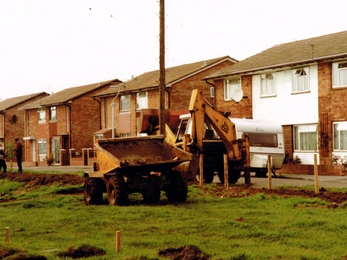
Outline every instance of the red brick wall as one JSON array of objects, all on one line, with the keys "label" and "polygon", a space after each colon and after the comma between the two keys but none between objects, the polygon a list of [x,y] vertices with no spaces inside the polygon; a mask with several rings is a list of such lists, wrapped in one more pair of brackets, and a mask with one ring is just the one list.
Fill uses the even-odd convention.
[{"label": "red brick wall", "polygon": [[[101,107],[100,103],[91,98],[92,96],[99,92],[100,92],[109,88],[109,86],[104,86],[99,89],[77,98],[72,100],[72,103],[70,104],[71,110],[71,147],[78,151],[84,148],[91,148],[94,146],[93,141],[93,133],[100,130],[101,126],[100,111]],[[58,120],[57,129],[59,129],[66,134],[66,116],[62,114],[66,114],[65,106],[61,106],[62,108],[57,115]],[[58,119],[63,117],[63,120]]]},{"label": "red brick wall", "polygon": [[[332,160],[333,143],[333,135],[332,122],[338,121],[347,120],[347,111],[345,101],[347,97],[347,88],[332,89],[332,75],[331,62],[327,62],[318,64],[318,82],[319,86],[318,91],[318,101],[320,120],[322,120],[324,114],[326,114],[328,119],[326,124],[328,137],[327,138],[328,142],[327,153],[325,154],[320,153],[320,164],[331,164]],[[325,123],[320,121],[320,126],[319,133],[321,133],[322,127],[322,123]],[[322,145],[321,135],[318,135],[319,139],[319,144]]]},{"label": "red brick wall", "polygon": [[289,159],[290,157],[292,160],[294,150],[293,143],[293,128],[290,124],[290,126],[283,126],[283,131],[284,137],[283,135],[284,141],[285,154],[289,155]]},{"label": "red brick wall", "polygon": [[236,102],[233,100],[224,100],[224,79],[218,80],[215,81],[216,89],[215,96],[216,94],[216,106],[217,110],[225,112],[231,112],[231,117],[239,118],[246,117],[252,117],[252,76],[243,76],[241,81],[242,85],[243,94],[244,96],[240,102]]}]

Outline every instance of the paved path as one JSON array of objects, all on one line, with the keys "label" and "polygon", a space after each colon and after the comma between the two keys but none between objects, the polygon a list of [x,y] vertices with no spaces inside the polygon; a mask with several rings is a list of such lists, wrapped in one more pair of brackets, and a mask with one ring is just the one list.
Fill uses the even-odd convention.
[{"label": "paved path", "polygon": [[[289,174],[283,174],[271,178],[271,184],[272,188],[284,186],[310,186],[310,185],[314,186],[315,184],[313,175]],[[334,187],[339,188],[347,188],[347,176],[333,176],[320,175],[318,178],[318,187],[330,188]],[[252,187],[257,188],[268,188],[268,177],[263,178],[259,178],[254,176],[251,176]],[[236,185],[242,185],[246,183],[243,177],[241,177]],[[218,182],[218,177],[217,180]]]}]

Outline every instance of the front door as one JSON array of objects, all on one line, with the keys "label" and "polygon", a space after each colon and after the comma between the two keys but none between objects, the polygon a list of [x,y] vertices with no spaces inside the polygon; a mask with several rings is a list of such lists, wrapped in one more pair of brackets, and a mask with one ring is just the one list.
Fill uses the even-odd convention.
[{"label": "front door", "polygon": [[52,144],[51,142],[51,152],[54,159],[54,161],[56,164],[60,164],[60,157],[59,153],[61,145],[60,144],[60,137],[53,137],[51,140]]}]

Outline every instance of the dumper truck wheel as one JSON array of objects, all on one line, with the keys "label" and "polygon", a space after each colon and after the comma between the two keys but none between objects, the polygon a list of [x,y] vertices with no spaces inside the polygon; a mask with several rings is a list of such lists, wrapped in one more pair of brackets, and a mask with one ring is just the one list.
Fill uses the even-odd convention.
[{"label": "dumper truck wheel", "polygon": [[95,204],[93,205],[98,205],[102,203],[102,198],[103,194],[102,190],[103,180],[96,178],[91,178],[87,177],[85,180],[84,187],[84,198],[86,205],[90,205]]},{"label": "dumper truck wheel", "polygon": [[109,178],[107,186],[107,192],[109,205],[114,205],[122,206],[127,205],[128,200],[127,195],[125,188],[125,184],[124,179],[120,176],[116,175]]},{"label": "dumper truck wheel", "polygon": [[170,203],[181,202],[185,202],[187,197],[187,185],[186,181],[183,177],[179,171],[172,170],[174,171],[170,171],[167,175],[167,180],[169,181],[169,185],[165,188],[166,195]]}]

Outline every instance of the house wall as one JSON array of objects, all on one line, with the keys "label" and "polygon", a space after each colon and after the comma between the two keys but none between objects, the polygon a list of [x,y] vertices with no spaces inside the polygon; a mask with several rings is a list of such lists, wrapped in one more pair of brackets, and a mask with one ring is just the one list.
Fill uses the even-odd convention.
[{"label": "house wall", "polygon": [[[88,93],[72,100],[72,102],[69,106],[71,107],[71,125],[70,142],[71,148],[78,150],[85,148],[90,148],[94,147],[93,140],[93,133],[101,129],[101,121],[100,114],[101,104],[91,97],[96,94],[109,88],[109,86],[105,86],[98,89]],[[66,122],[69,123],[66,116],[67,114],[65,109],[63,109],[62,121],[58,120],[58,128],[63,132],[61,133],[66,133]]]},{"label": "house wall", "polygon": [[261,97],[260,91],[261,85],[260,75],[254,75],[253,78],[252,96],[253,100],[253,118],[257,119],[264,118],[284,125],[303,124],[318,123],[319,119],[318,112],[318,65],[311,65],[309,70],[310,78],[310,92],[292,94],[292,73],[291,69],[288,69],[276,72],[276,91],[277,95],[268,97]]},{"label": "house wall", "polygon": [[224,100],[224,79],[220,79],[215,81],[216,89],[215,88],[216,110],[224,112],[230,112],[232,117],[239,118],[248,117],[252,117],[252,76],[242,76],[241,82],[242,82],[243,97],[240,102],[236,102],[233,100]]},{"label": "house wall", "polygon": [[[14,140],[17,136],[23,144],[23,153],[29,148],[26,147],[27,143],[22,139],[25,135],[25,120],[26,114],[24,110],[19,110],[19,108],[37,100],[47,95],[47,93],[43,93],[33,97],[23,102],[16,104],[9,108],[7,108],[5,113],[0,115],[0,132],[1,130],[0,136],[4,136],[3,142],[5,147],[7,148],[8,144],[12,144],[12,148],[16,142]],[[25,152],[23,155],[23,160],[25,160]]]},{"label": "house wall", "polygon": [[[46,154],[48,157],[51,153],[51,139],[54,137],[60,139],[61,147],[59,148],[65,148],[67,155],[72,147],[73,148],[80,153],[83,148],[93,148],[94,146],[93,133],[99,130],[101,126],[101,120],[100,115],[101,103],[93,100],[92,96],[109,88],[110,86],[106,85],[79,97],[75,98],[70,102],[56,106],[56,111],[57,121],[50,121],[49,118],[50,110],[48,106],[46,108],[46,121],[38,123],[38,114],[36,109],[27,110],[28,118],[26,136],[35,136],[35,141],[26,141],[26,143],[30,145],[26,151],[28,154],[26,163],[34,162],[39,165],[46,165],[45,161],[40,161],[38,139],[46,139]],[[35,145],[35,157],[34,159],[32,150]]]},{"label": "house wall", "polygon": [[[332,63],[330,62],[320,63],[318,68],[319,74],[318,78],[319,80],[319,94],[318,98],[319,102],[319,112],[321,120],[320,135],[321,158],[321,162],[327,164],[331,164],[332,160],[332,154],[343,156],[341,157],[347,156],[347,152],[344,151],[340,152],[333,152],[333,123],[340,121],[347,121],[347,110],[346,106],[347,92],[347,87],[336,88],[332,88]],[[326,140],[324,140],[323,134],[327,134],[325,135]]]}]

